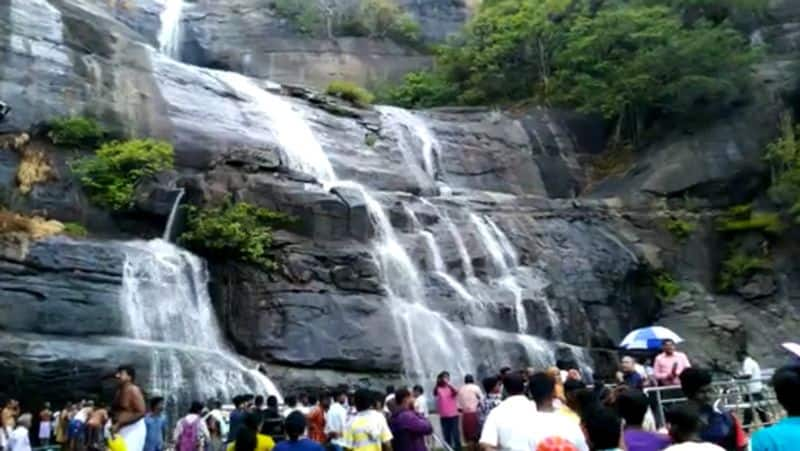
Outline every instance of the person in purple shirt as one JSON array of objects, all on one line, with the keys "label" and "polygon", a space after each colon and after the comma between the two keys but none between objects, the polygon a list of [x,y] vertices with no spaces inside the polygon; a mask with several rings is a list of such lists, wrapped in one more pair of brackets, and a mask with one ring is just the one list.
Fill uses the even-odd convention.
[{"label": "person in purple shirt", "polygon": [[414,399],[408,389],[400,389],[395,394],[396,409],[392,416],[389,424],[393,435],[392,448],[393,451],[427,451],[427,447],[425,441],[425,437],[433,433],[433,428],[430,422],[424,417],[414,410]]},{"label": "person in purple shirt", "polygon": [[649,406],[649,399],[642,391],[634,389],[628,389],[621,392],[617,398],[617,408],[620,415],[625,420],[625,426],[623,436],[626,451],[659,451],[668,447],[671,443],[670,438],[665,435],[653,432],[646,431],[642,429],[642,424]]}]

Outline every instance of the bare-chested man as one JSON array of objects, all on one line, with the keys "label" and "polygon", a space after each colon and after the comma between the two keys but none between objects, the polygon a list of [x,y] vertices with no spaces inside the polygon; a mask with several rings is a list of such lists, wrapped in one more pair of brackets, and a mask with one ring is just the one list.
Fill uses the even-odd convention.
[{"label": "bare-chested man", "polygon": [[125,443],[127,451],[143,451],[146,435],[146,425],[144,419],[146,409],[144,399],[140,388],[134,384],[135,372],[134,367],[125,365],[118,368],[115,377],[119,384],[112,407],[112,433],[120,433]]}]

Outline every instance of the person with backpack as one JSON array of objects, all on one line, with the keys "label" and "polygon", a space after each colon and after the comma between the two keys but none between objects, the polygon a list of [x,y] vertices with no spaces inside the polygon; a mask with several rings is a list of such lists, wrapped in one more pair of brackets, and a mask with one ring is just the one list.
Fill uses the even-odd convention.
[{"label": "person with backpack", "polygon": [[712,377],[709,371],[692,368],[686,368],[680,375],[681,387],[690,404],[698,413],[702,427],[699,431],[699,438],[703,441],[715,444],[727,451],[744,451],[748,445],[748,441],[740,422],[731,412],[719,406],[715,399],[715,394],[712,385]]},{"label": "person with backpack", "polygon": [[205,444],[211,438],[206,424],[201,415],[203,408],[203,404],[194,400],[191,405],[188,414],[178,421],[173,436],[176,451],[201,451],[205,449]]}]

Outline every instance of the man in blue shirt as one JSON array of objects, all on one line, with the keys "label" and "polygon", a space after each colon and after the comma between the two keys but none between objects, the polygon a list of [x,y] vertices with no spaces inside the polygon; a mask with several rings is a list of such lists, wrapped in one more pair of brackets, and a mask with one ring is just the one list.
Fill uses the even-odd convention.
[{"label": "man in blue shirt", "polygon": [[752,442],[752,451],[792,451],[800,449],[800,366],[793,365],[781,368],[773,376],[772,383],[779,402],[786,411],[788,416],[775,425],[760,430],[753,435]]},{"label": "man in blue shirt", "polygon": [[164,448],[164,443],[167,431],[167,423],[165,415],[163,413],[163,408],[164,398],[160,397],[155,397],[150,400],[150,410],[144,418],[147,432],[146,433],[145,443],[143,451],[162,451]]}]

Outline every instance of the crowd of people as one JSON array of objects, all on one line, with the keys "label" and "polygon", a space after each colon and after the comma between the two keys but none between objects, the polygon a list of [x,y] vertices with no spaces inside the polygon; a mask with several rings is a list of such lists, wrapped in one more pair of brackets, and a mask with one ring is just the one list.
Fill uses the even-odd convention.
[{"label": "crowd of people", "polygon": [[[800,366],[787,366],[776,371],[771,381],[778,399],[788,416],[774,425],[757,430],[751,437],[734,414],[716,404],[711,372],[692,367],[688,359],[667,340],[662,353],[655,358],[652,372],[643,371],[632,357],[623,357],[615,385],[587,385],[578,368],[528,368],[517,372],[505,367],[483,378],[479,386],[472,375],[466,375],[457,388],[446,371],[439,374],[429,394],[419,385],[410,388],[389,386],[382,392],[344,387],[314,395],[287,396],[283,407],[275,396],[241,395],[233,398],[233,411],[226,411],[220,401],[192,402],[184,416],[170,425],[164,413],[164,398],[152,397],[146,407],[144,395],[135,382],[135,369],[126,365],[117,370],[118,389],[110,407],[88,401],[68,405],[55,413],[47,404],[38,412],[38,431],[32,431],[34,415],[21,412],[19,403],[10,399],[1,411],[0,451],[31,451],[33,441],[45,447],[53,441],[63,451],[273,451],[425,451],[437,448],[473,451],[721,451],[786,451],[800,449]],[[670,387],[689,400],[669,408],[661,422],[655,415],[651,399],[642,390],[648,383]],[[751,379],[748,400],[755,400],[763,388],[757,363],[742,353],[742,373]],[[435,435],[429,406],[434,405],[442,435]]]}]

